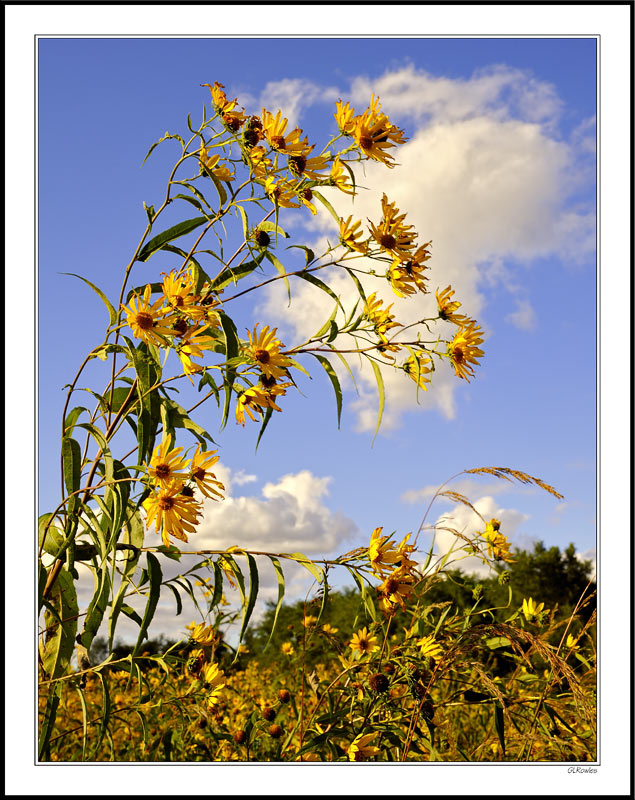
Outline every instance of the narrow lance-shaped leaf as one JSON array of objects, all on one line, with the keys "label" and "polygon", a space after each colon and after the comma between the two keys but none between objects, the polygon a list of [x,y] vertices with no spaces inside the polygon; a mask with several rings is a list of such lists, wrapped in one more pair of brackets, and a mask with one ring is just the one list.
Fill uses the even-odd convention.
[{"label": "narrow lance-shaped leaf", "polygon": [[104,293],[93,283],[80,275],[73,273],[61,273],[61,274],[75,277],[81,280],[91,287],[100,298],[107,308],[110,320],[110,325],[116,325],[117,321],[117,314],[114,308]]},{"label": "narrow lance-shaped leaf", "polygon": [[249,554],[245,554],[248,564],[250,584],[249,589],[249,595],[243,610],[243,619],[239,636],[239,642],[242,642],[245,631],[254,608],[259,588],[259,578],[257,566],[255,558]]},{"label": "narrow lance-shaped leaf", "polygon": [[266,649],[271,641],[276,627],[279,613],[285,593],[285,581],[283,571],[279,560],[274,556],[268,555],[274,567],[278,585],[278,596],[271,628],[270,633],[265,648]]},{"label": "narrow lance-shaped leaf", "polygon": [[[225,338],[226,359],[229,360],[238,356],[239,350],[239,344],[235,325],[232,319],[222,312],[218,311]],[[224,386],[225,394],[225,400],[221,424],[221,430],[227,423],[231,399],[231,394],[235,376],[235,370],[228,368],[226,371],[226,377]]]},{"label": "narrow lance-shaped leaf", "polygon": [[140,628],[139,635],[132,654],[133,657],[137,655],[149,625],[154,615],[159,598],[162,578],[162,572],[160,564],[158,560],[152,553],[147,552],[147,566],[150,585],[148,593],[148,598],[142,622]]},{"label": "narrow lance-shaped leaf", "polygon": [[371,365],[377,382],[379,405],[377,425],[373,439],[373,445],[380,427],[384,409],[385,399],[385,392],[383,380],[379,366],[373,359],[369,359]]},{"label": "narrow lance-shaped leaf", "polygon": [[337,414],[338,428],[340,428],[340,424],[342,407],[342,393],[340,384],[337,376],[331,364],[327,358],[315,353],[311,353],[320,363],[323,367],[333,387],[335,393],[337,409]]},{"label": "narrow lance-shaped leaf", "polygon": [[210,220],[205,216],[200,216],[182,222],[164,231],[151,239],[142,249],[137,257],[137,261],[145,261],[155,252],[163,247],[164,245],[193,231]]}]

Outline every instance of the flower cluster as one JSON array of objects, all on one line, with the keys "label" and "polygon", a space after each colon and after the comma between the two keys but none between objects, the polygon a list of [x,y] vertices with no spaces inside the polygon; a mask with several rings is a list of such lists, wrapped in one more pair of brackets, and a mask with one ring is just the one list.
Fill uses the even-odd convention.
[{"label": "flower cluster", "polygon": [[155,525],[156,532],[161,534],[165,546],[170,546],[170,536],[188,542],[187,534],[194,532],[202,510],[202,502],[195,498],[193,489],[197,489],[206,497],[216,500],[223,499],[224,486],[210,469],[219,459],[215,451],[202,451],[199,443],[190,461],[182,457],[183,447],[172,448],[172,435],[167,435],[155,449],[149,463],[145,465],[148,478],[153,488],[151,494],[143,503],[148,527]]}]

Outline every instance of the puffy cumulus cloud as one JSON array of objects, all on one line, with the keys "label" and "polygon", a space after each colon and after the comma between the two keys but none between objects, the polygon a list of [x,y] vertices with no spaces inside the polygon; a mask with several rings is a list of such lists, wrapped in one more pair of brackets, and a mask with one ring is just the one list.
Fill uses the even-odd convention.
[{"label": "puffy cumulus cloud", "polygon": [[235,544],[248,549],[290,553],[300,551],[308,555],[334,552],[358,530],[356,524],[342,513],[328,508],[324,501],[331,478],[314,476],[308,469],[298,473],[285,475],[276,482],[265,483],[260,496],[227,497],[223,502],[205,501],[203,519],[196,532],[196,546],[200,549],[225,549]]},{"label": "puffy cumulus cloud", "polygon": [[365,105],[372,93],[380,97],[384,110],[389,114],[418,121],[429,119],[440,121],[454,121],[484,114],[500,120],[513,116],[531,122],[554,123],[560,114],[562,103],[553,85],[536,79],[528,72],[499,65],[477,70],[469,79],[453,79],[431,75],[424,70],[418,70],[411,64],[400,69],[388,71],[378,79],[372,80],[363,76],[356,77],[351,83],[351,97],[354,104]]},{"label": "puffy cumulus cloud", "polygon": [[[455,567],[460,567],[464,572],[487,576],[492,570],[478,558],[471,556],[463,557],[464,555],[460,550],[464,543],[462,539],[456,536],[451,529],[471,538],[478,531],[482,532],[485,526],[477,514],[465,505],[457,505],[450,511],[437,518],[434,553],[440,558],[452,551],[448,563]],[[514,544],[524,549],[532,539],[519,531],[520,526],[530,518],[517,510],[501,508],[492,496],[482,496],[473,503],[474,507],[485,520],[495,518],[501,521],[500,531]]]},{"label": "puffy cumulus cloud", "polygon": [[[266,483],[258,496],[235,496],[234,487],[245,483],[245,478],[256,479],[219,463],[213,469],[225,486],[227,498],[219,503],[206,498],[202,518],[196,532],[190,535],[188,544],[175,542],[182,551],[225,550],[234,545],[250,550],[278,553],[301,552],[308,556],[326,557],[346,552],[349,539],[360,533],[357,524],[341,512],[330,509],[326,503],[331,477],[317,477],[307,470],[282,476],[279,480]],[[162,593],[149,633],[151,637],[162,634],[175,639],[184,635],[184,626],[192,620],[201,621],[200,613],[184,591],[180,591],[183,607],[182,613],[177,617],[174,595],[168,590]],[[294,602],[315,589],[315,579],[305,567],[291,560],[280,559],[285,579],[285,601]],[[278,581],[273,565],[267,557],[256,557],[259,576],[259,593],[252,619],[256,622],[266,610],[266,601],[276,601],[278,596]],[[182,575],[205,557],[183,554],[179,562],[160,557],[164,581]],[[138,633],[136,624],[121,614],[117,628],[117,636],[124,641],[134,641]],[[92,578],[84,568],[80,591],[80,603],[87,606],[94,590]],[[240,594],[225,579],[223,590],[231,607],[239,607]],[[146,600],[144,596],[131,595],[126,602],[142,616]],[[245,558],[237,554],[234,558],[249,582]],[[148,545],[160,545],[160,539],[150,532],[145,540]],[[210,578],[213,585],[214,573],[201,567],[196,573]],[[238,631],[233,629],[229,632],[229,640],[235,642]],[[105,635],[105,624],[99,634]]]},{"label": "puffy cumulus cloud", "polygon": [[[429,503],[437,492],[451,491],[460,494],[469,499],[476,496],[496,496],[509,491],[519,492],[534,491],[531,487],[520,487],[504,480],[488,482],[479,481],[472,478],[463,478],[441,486],[433,484],[416,489],[409,489],[401,495],[400,500],[408,504]],[[436,502],[451,502],[447,498],[438,497]]]},{"label": "puffy cumulus cloud", "polygon": [[279,81],[269,81],[259,95],[255,95],[248,92],[239,93],[238,100],[241,106],[251,113],[259,115],[263,107],[274,114],[280,109],[282,113],[289,121],[289,125],[293,127],[298,124],[303,111],[316,103],[334,103],[341,94],[336,87],[330,86],[326,87],[302,78],[285,78]]},{"label": "puffy cumulus cloud", "polygon": [[[451,284],[464,312],[482,322],[487,360],[487,339],[507,323],[528,331],[538,326],[537,316],[518,276],[519,263],[528,269],[535,260],[550,256],[583,262],[595,251],[595,222],[593,210],[570,204],[572,195],[580,189],[580,154],[589,150],[593,127],[591,120],[578,127],[569,142],[557,137],[553,130],[561,105],[553,86],[539,82],[527,72],[499,67],[477,73],[467,80],[441,79],[409,67],[373,79],[354,78],[349,94],[359,113],[374,93],[380,97],[383,108],[399,126],[411,121],[410,140],[394,151],[399,164],[394,170],[372,161],[358,170],[359,193],[356,198],[328,195],[342,217],[378,221],[381,213],[380,200],[383,191],[407,216],[407,220],[419,233],[419,243],[431,241],[430,294],[398,299],[384,279],[364,279],[365,288],[391,304],[397,319],[405,324],[436,314],[434,290]],[[383,431],[399,425],[404,412],[420,409],[436,409],[449,419],[455,415],[457,387],[466,388],[445,363],[434,373],[431,391],[416,393],[412,382],[399,371],[382,370],[387,393]],[[296,339],[312,336],[332,311],[333,301],[313,286],[295,281],[295,302],[287,309],[281,282],[270,284],[260,311]],[[377,400],[374,375],[370,369],[356,366],[360,396],[353,404],[360,430],[375,429]],[[500,285],[509,293],[509,311],[492,331],[485,318],[486,304],[484,288]],[[325,240],[336,241],[337,235],[333,218],[318,204],[318,216],[310,220],[313,250],[318,254]],[[346,305],[354,302],[357,293],[349,277],[326,271],[323,275]],[[455,329],[448,323],[437,329],[449,339]]]}]

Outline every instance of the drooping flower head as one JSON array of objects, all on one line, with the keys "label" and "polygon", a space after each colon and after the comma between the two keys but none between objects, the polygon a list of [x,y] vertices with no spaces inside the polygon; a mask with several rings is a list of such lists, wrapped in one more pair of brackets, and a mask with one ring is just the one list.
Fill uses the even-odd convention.
[{"label": "drooping flower head", "polygon": [[143,505],[147,515],[147,524],[150,528],[154,522],[156,532],[162,534],[163,543],[169,547],[171,536],[182,541],[188,542],[187,533],[194,532],[203,505],[192,497],[182,493],[183,482],[175,480],[165,488],[160,488],[144,501]]},{"label": "drooping flower head", "polygon": [[371,234],[384,253],[400,259],[409,259],[415,246],[416,233],[413,226],[404,224],[406,214],[400,214],[394,203],[389,203],[385,192],[381,201],[383,214],[380,224],[376,225],[369,220]]},{"label": "drooping flower head", "polygon": [[390,168],[394,166],[393,157],[386,152],[396,145],[407,141],[402,130],[393,125],[385,114],[381,113],[379,100],[373,96],[369,107],[361,116],[354,118],[355,124],[352,134],[359,149],[369,158],[381,162]]},{"label": "drooping flower head", "polygon": [[363,735],[358,735],[349,746],[347,750],[347,754],[350,761],[360,762],[365,760],[380,753],[380,748],[369,744],[377,737],[377,732]]},{"label": "drooping flower head", "polygon": [[193,358],[203,358],[203,351],[212,349],[216,345],[216,340],[205,333],[207,327],[204,323],[203,326],[192,326],[186,329],[175,346],[183,367],[184,372],[193,384],[191,375],[201,371],[203,366],[192,361]]},{"label": "drooping flower head", "polygon": [[460,326],[467,324],[471,319],[464,315],[456,313],[462,303],[452,299],[454,291],[449,284],[441,293],[437,289],[436,295],[439,317],[444,320],[448,321]]},{"label": "drooping flower head", "polygon": [[352,222],[352,214],[345,220],[340,218],[340,229],[339,234],[341,243],[349,249],[357,251],[361,253],[366,253],[368,245],[365,241],[358,241],[362,233],[361,221]]},{"label": "drooping flower head", "polygon": [[356,191],[353,185],[349,182],[351,177],[349,173],[343,165],[338,155],[332,163],[330,178],[331,182],[342,192],[352,196],[356,195]]},{"label": "drooping flower head", "polygon": [[428,268],[425,263],[431,257],[428,249],[430,242],[420,246],[409,258],[395,258],[390,268],[387,276],[395,293],[400,297],[407,297],[413,294],[418,290],[423,293],[427,292],[425,272]]},{"label": "drooping flower head", "polygon": [[495,559],[513,563],[514,560],[511,556],[510,549],[511,544],[507,539],[500,531],[500,521],[492,517],[486,525],[485,531],[481,534],[487,544],[487,548],[489,557]]},{"label": "drooping flower head", "polygon": [[224,491],[224,486],[221,482],[217,480],[215,475],[210,469],[220,458],[216,455],[217,451],[201,451],[201,446],[199,443],[192,458],[189,476],[193,481],[202,494],[211,499],[223,499],[222,491]]},{"label": "drooping flower head", "polygon": [[355,111],[347,101],[345,105],[340,98],[336,103],[336,111],[334,115],[339,129],[344,135],[352,136],[355,128]]},{"label": "drooping flower head", "polygon": [[416,643],[420,650],[420,654],[422,657],[429,656],[427,657],[437,658],[442,652],[441,646],[436,642],[433,633],[418,640]]},{"label": "drooping flower head", "polygon": [[476,322],[469,320],[468,324],[460,327],[447,347],[447,353],[457,376],[469,382],[469,377],[475,374],[472,365],[478,365],[478,359],[485,354],[478,346],[483,343],[482,331]]},{"label": "drooping flower head", "polygon": [[427,391],[426,383],[430,383],[432,370],[430,358],[422,353],[418,352],[410,355],[410,356],[403,365],[402,370],[422,389]]}]

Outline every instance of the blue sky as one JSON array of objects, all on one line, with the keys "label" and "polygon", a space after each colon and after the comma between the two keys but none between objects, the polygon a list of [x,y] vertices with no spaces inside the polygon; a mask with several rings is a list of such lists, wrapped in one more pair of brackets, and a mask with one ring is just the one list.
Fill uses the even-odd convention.
[{"label": "blue sky", "polygon": [[[211,515],[204,542],[266,546],[274,531],[316,556],[322,551],[336,554],[364,544],[378,524],[400,536],[418,527],[427,504],[426,490],[464,469],[487,465],[512,467],[540,477],[566,495],[563,504],[548,495],[486,480],[460,485],[487,515],[503,516],[513,541],[524,547],[539,539],[564,548],[572,540],[581,553],[595,548],[595,373],[596,369],[595,176],[595,39],[456,39],[257,40],[253,39],[42,39],[39,43],[39,424],[40,514],[57,504],[59,423],[64,394],[59,388],[72,378],[87,349],[99,343],[106,317],[99,300],[78,280],[58,274],[75,271],[97,284],[114,300],[125,268],[146,224],[142,202],[159,203],[178,146],[165,143],[139,168],[149,146],[167,131],[185,134],[188,111],[196,124],[210,93],[199,84],[220,81],[252,113],[279,107],[322,146],[334,128],[334,98],[350,99],[361,112],[375,91],[391,119],[406,131],[401,170],[367,171],[368,194],[360,201],[364,215],[388,184],[422,237],[433,239],[431,290],[452,283],[467,313],[475,316],[486,330],[485,358],[473,382],[440,380],[417,407],[400,387],[389,383],[385,426],[371,448],[376,400],[362,378],[362,399],[346,390],[341,430],[337,430],[334,398],[325,376],[313,368],[314,381],[299,382],[304,395],[287,396],[283,413],[274,417],[255,455],[256,427],[230,425],[220,434],[215,405],[197,417],[216,439],[233,501]],[[295,303],[287,312],[275,292],[238,311],[242,332],[258,318],[291,337],[300,332],[309,295],[294,287]],[[304,216],[305,230],[290,217],[291,242],[310,244],[331,233],[326,218]],[[175,265],[159,254],[135,269],[137,286]],[[307,535],[307,519],[314,521],[314,535]],[[449,507],[440,505],[430,522]],[[458,512],[461,525],[474,524]]]}]

